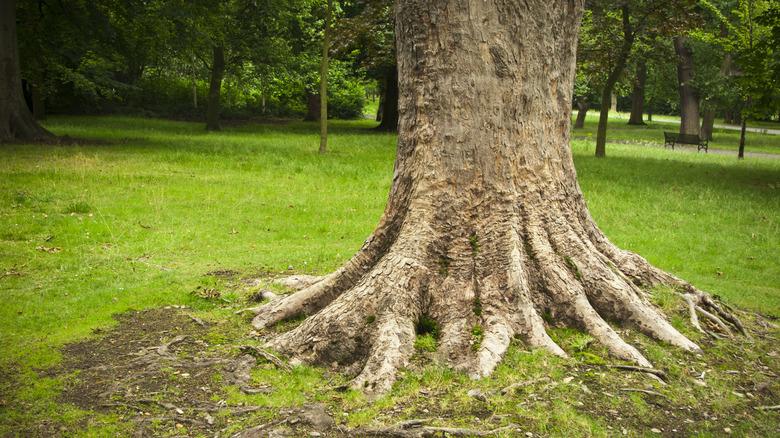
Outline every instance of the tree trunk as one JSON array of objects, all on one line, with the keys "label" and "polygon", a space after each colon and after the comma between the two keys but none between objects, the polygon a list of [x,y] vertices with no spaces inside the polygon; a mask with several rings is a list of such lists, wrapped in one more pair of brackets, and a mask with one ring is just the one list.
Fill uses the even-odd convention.
[{"label": "tree trunk", "polygon": [[744,159],[745,144],[746,136],[746,118],[742,116],[741,125],[740,136],[738,154],[738,159]]},{"label": "tree trunk", "polygon": [[700,133],[701,138],[711,141],[713,136],[714,122],[716,117],[716,113],[714,108],[706,108],[704,112],[702,117],[702,121]]},{"label": "tree trunk", "polygon": [[618,108],[617,107],[617,96],[614,92],[614,89],[611,97],[611,101],[610,110],[613,112],[617,112]]},{"label": "tree trunk", "polygon": [[380,91],[379,95],[379,99],[375,121],[380,122],[381,122],[383,114],[384,101],[385,97],[385,90],[387,79],[386,77],[383,82],[383,87]]},{"label": "tree trunk", "polygon": [[389,71],[386,84],[382,109],[382,117],[381,122],[377,129],[383,131],[394,132],[398,129],[399,115],[399,107],[398,66],[393,66]]},{"label": "tree trunk", "polygon": [[321,104],[319,94],[317,94],[307,91],[306,95],[307,105],[307,112],[304,121],[319,121],[320,117],[320,106]]},{"label": "tree trunk", "polygon": [[330,32],[330,28],[332,0],[328,0],[326,5],[325,18],[321,56],[320,71],[320,138],[319,153],[324,153],[327,151],[328,129],[328,82],[329,60]]},{"label": "tree trunk", "polygon": [[0,5],[0,143],[18,141],[40,141],[52,139],[53,135],[38,124],[26,103],[23,94],[18,51],[16,24],[16,0],[1,0]]},{"label": "tree trunk", "polygon": [[614,356],[646,366],[651,365],[637,349],[625,342],[606,320],[625,323],[663,341],[696,353],[700,348],[672,327],[634,282],[649,285],[664,283],[685,287],[686,296],[702,304],[709,296],[648,264],[643,258],[613,246],[592,220],[577,182],[569,144],[569,135],[576,46],[583,1],[563,2],[484,0],[464,5],[462,0],[398,0],[396,11],[401,118],[393,183],[385,213],[373,235],[346,265],[305,289],[261,306],[252,324],[259,330],[298,314],[309,317],[287,333],[269,334],[268,346],[311,363],[327,364],[354,376],[353,385],[371,393],[388,391],[399,368],[407,364],[413,353],[418,320],[436,321],[438,359],[477,378],[491,374],[515,336],[559,356],[567,355],[546,332],[545,314],[553,324],[580,327],[606,346]]},{"label": "tree trunk", "polygon": [[615,85],[622,74],[625,68],[633,46],[635,35],[633,27],[630,20],[630,12],[628,3],[623,3],[621,8],[623,39],[622,45],[616,61],[605,82],[601,97],[599,121],[597,132],[595,152],[595,157],[604,157],[606,154],[606,139],[609,111]]},{"label": "tree trunk", "polygon": [[637,63],[636,69],[637,70],[632,92],[632,103],[630,117],[628,123],[630,125],[645,125],[643,118],[645,98],[645,86],[647,75],[647,69],[644,59],[640,59]]},{"label": "tree trunk", "polygon": [[32,101],[33,111],[33,115],[36,120],[46,120],[45,99],[40,86],[35,84],[31,84]]},{"label": "tree trunk", "polygon": [[680,128],[680,134],[684,134],[699,135],[699,101],[695,90],[692,85],[693,77],[693,51],[686,45],[687,41],[687,37],[674,37],[674,44],[675,50],[677,57],[677,65],[678,87],[680,102],[680,115],[681,119]]},{"label": "tree trunk", "polygon": [[587,112],[589,109],[589,101],[585,98],[580,98],[576,100],[576,104],[578,109],[577,115],[574,127],[574,129],[583,129],[586,117]]},{"label": "tree trunk", "polygon": [[647,113],[647,120],[648,122],[652,122],[652,107],[649,107]]},{"label": "tree trunk", "polygon": [[198,101],[197,88],[197,84],[195,80],[193,80],[192,83],[192,96],[193,108],[196,109],[198,108]]},{"label": "tree trunk", "polygon": [[224,76],[225,66],[224,51],[224,47],[220,45],[213,48],[213,58],[211,67],[210,84],[207,106],[207,124],[206,129],[210,131],[220,130],[219,116],[220,112],[221,87]]}]

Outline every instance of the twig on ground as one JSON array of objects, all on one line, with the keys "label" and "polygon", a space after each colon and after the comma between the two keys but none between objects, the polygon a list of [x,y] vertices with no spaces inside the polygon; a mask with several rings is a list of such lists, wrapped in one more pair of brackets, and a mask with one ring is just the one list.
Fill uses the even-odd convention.
[{"label": "twig on ground", "polygon": [[635,392],[642,393],[659,397],[666,399],[668,399],[666,396],[660,393],[655,391],[637,388],[621,388],[620,390],[624,392]]},{"label": "twig on ground", "polygon": [[350,432],[360,436],[397,437],[403,438],[412,437],[429,437],[445,435],[450,436],[476,437],[489,436],[494,436],[503,431],[517,427],[513,424],[488,431],[463,428],[444,427],[434,426],[424,426],[432,419],[414,419],[400,422],[388,428],[356,430]]},{"label": "twig on ground", "polygon": [[520,388],[524,387],[538,383],[544,382],[550,379],[547,377],[542,377],[538,378],[525,381],[513,383],[505,387],[500,390],[501,395],[505,395]]},{"label": "twig on ground", "polygon": [[289,365],[285,363],[279,358],[271,353],[262,350],[256,347],[247,345],[239,346],[240,351],[243,353],[248,354],[257,358],[261,358],[267,361],[273,363],[277,367],[284,370],[289,371],[292,369]]}]

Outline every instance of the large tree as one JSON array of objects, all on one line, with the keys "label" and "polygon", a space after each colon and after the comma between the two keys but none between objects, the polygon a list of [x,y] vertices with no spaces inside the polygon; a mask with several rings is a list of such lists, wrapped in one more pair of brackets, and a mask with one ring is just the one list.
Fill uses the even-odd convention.
[{"label": "large tree", "polygon": [[384,216],[361,250],[343,267],[305,289],[258,308],[253,324],[259,329],[301,314],[309,317],[293,330],[271,337],[268,345],[309,362],[328,364],[355,375],[354,384],[370,393],[388,390],[398,370],[411,358],[418,321],[435,322],[438,327],[438,354],[441,360],[476,377],[491,374],[515,336],[562,357],[566,354],[545,331],[548,324],[580,327],[606,346],[614,356],[645,366],[652,366],[639,350],[625,342],[606,320],[630,325],[653,337],[695,353],[700,348],[676,330],[648,299],[649,292],[637,285],[669,284],[724,326],[740,324],[707,295],[679,279],[650,265],[644,258],[614,246],[592,220],[576,178],[569,142],[569,133],[577,36],[583,1],[437,0],[398,0],[396,13],[400,94],[399,138],[393,183]]},{"label": "large tree", "polygon": [[688,41],[688,38],[683,36],[674,37],[674,42],[675,52],[677,56],[677,71],[678,87],[680,99],[680,134],[699,135],[700,130],[699,113],[699,97],[697,92],[693,85],[694,72],[693,51]]},{"label": "large tree", "polygon": [[15,141],[44,140],[53,136],[38,124],[27,106],[23,95],[17,39],[16,22],[16,0],[1,0],[0,5],[0,142]]}]

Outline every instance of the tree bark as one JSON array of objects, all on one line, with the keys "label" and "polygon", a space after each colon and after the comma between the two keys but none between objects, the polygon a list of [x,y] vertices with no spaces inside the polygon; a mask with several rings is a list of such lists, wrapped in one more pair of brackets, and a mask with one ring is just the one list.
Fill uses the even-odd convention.
[{"label": "tree bark", "polygon": [[647,75],[647,69],[644,59],[640,59],[637,62],[636,70],[637,69],[632,92],[632,103],[630,117],[628,123],[630,125],[645,125],[643,118],[645,98],[645,86]]},{"label": "tree bark", "polygon": [[744,159],[745,146],[746,134],[746,118],[742,116],[741,125],[740,136],[738,154],[738,159]]},{"label": "tree bark", "polygon": [[399,115],[399,109],[398,66],[393,66],[388,73],[382,105],[382,116],[380,124],[376,129],[384,131],[394,132],[398,129]]},{"label": "tree bark", "polygon": [[325,15],[325,19],[321,54],[320,73],[320,138],[319,153],[324,153],[327,151],[328,129],[328,82],[329,60],[330,36],[330,28],[332,0],[327,0]]},{"label": "tree bark", "polygon": [[654,337],[695,353],[700,348],[677,331],[648,300],[648,293],[637,286],[663,283],[679,286],[693,302],[705,303],[709,296],[648,264],[643,258],[613,246],[591,218],[576,179],[569,141],[576,44],[583,2],[427,0],[398,0],[396,14],[401,115],[394,175],[388,204],[377,229],[348,264],[305,289],[259,307],[253,324],[259,331],[295,315],[309,316],[298,326],[282,334],[269,333],[268,346],[309,362],[331,365],[354,376],[353,385],[372,394],[389,390],[398,370],[410,361],[419,320],[434,320],[438,326],[437,359],[477,378],[491,373],[516,335],[530,345],[564,357],[566,353],[547,333],[544,315],[555,324],[582,328],[607,347],[613,356],[650,367],[643,354],[623,340],[606,320],[628,324]]},{"label": "tree bark", "polygon": [[314,93],[307,91],[306,95],[307,111],[304,121],[319,121],[320,117],[320,106],[321,104],[319,94]]},{"label": "tree bark", "polygon": [[680,129],[680,134],[684,134],[699,135],[700,131],[699,126],[699,101],[697,93],[692,84],[694,68],[693,61],[693,53],[690,47],[686,45],[687,41],[687,37],[674,37],[674,44],[675,50],[677,57],[677,65],[678,87],[680,102],[680,114],[681,118]]},{"label": "tree bark", "polygon": [[577,115],[574,127],[574,129],[583,129],[586,118],[587,112],[589,109],[589,101],[585,98],[580,98],[576,100],[576,104],[578,109]]},{"label": "tree bark", "polygon": [[716,112],[714,108],[706,108],[702,116],[702,122],[701,126],[700,133],[701,138],[711,141],[713,137],[714,122],[716,117]]},{"label": "tree bark", "polygon": [[621,8],[622,16],[623,41],[616,61],[605,82],[601,97],[599,121],[597,132],[595,152],[595,157],[604,157],[606,154],[606,136],[610,106],[615,85],[624,71],[634,43],[635,35],[633,27],[630,20],[630,11],[627,3],[623,3]]},{"label": "tree bark", "polygon": [[53,139],[53,135],[38,124],[25,101],[23,92],[19,61],[16,26],[16,0],[1,0],[0,5],[0,143],[18,141],[43,141]]},{"label": "tree bark", "polygon": [[219,123],[221,92],[221,88],[225,70],[224,46],[219,45],[213,47],[213,56],[211,68],[209,94],[207,104],[207,124],[206,129],[210,131],[215,131],[220,130],[220,121]]}]

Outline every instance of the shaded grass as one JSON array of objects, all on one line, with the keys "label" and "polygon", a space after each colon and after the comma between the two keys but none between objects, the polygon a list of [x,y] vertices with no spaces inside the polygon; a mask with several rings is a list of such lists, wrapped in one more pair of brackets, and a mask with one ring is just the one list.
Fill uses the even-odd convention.
[{"label": "shaded grass", "polygon": [[[0,367],[21,367],[28,418],[43,418],[60,409],[53,399],[59,384],[32,371],[58,362],[60,345],[87,336],[93,328],[110,324],[113,312],[182,303],[224,319],[230,312],[215,307],[240,302],[240,297],[227,291],[220,300],[205,300],[190,292],[199,287],[224,290],[225,285],[202,275],[216,269],[232,269],[245,274],[288,271],[326,273],[346,261],[374,228],[384,208],[392,174],[395,136],[371,131],[371,121],[334,122],[329,155],[317,155],[316,125],[303,123],[249,124],[207,134],[200,124],[124,117],[61,117],[46,123],[56,133],[90,140],[88,144],[67,146],[16,145],[0,148],[0,297]],[[610,144],[607,159],[594,159],[591,141],[574,141],[573,150],[580,181],[594,218],[617,245],[636,251],[658,265],[739,306],[780,317],[780,195],[780,162],[752,159],[737,162],[734,158]],[[347,425],[364,425],[381,413],[387,418],[421,415],[420,388],[463,388],[440,398],[432,408],[448,412],[484,412],[466,393],[468,386],[494,385],[544,374],[557,379],[567,372],[566,366],[542,354],[513,351],[492,380],[471,384],[459,373],[433,366],[404,376],[392,395],[370,405],[358,394],[316,393],[348,412]],[[578,408],[569,395],[524,405],[527,428],[551,434],[604,435],[608,422]],[[254,376],[259,380],[278,379],[279,400],[256,401],[281,405],[297,404],[306,397],[299,388],[325,386],[314,371],[301,370],[293,382],[268,370]],[[584,364],[598,365],[604,356],[581,334],[564,330],[553,335]],[[493,412],[518,410],[516,399],[490,403]],[[91,421],[100,432],[119,426],[107,415]],[[665,350],[649,345],[653,362],[666,363]],[[724,388],[723,410],[736,403]],[[68,423],[86,415],[70,410]],[[627,399],[643,410],[642,399],[634,396]],[[683,328],[684,317],[676,315],[672,322]],[[425,341],[423,351],[435,349],[435,343]],[[0,407],[17,416],[21,411]],[[56,253],[38,247],[59,248]]]}]

